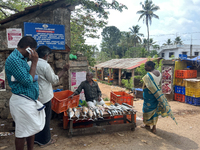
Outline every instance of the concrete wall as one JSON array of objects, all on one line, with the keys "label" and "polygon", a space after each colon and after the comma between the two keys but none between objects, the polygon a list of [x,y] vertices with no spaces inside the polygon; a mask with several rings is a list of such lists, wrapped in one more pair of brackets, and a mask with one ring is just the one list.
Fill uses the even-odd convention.
[{"label": "concrete wall", "polygon": [[[13,49],[7,49],[6,32],[6,28],[22,28],[23,36],[24,34],[24,22],[44,23],[65,25],[65,42],[70,48],[70,40],[71,42],[70,33],[70,19],[71,11],[66,8],[59,8],[53,9],[53,5],[49,7],[44,9],[45,10],[39,9],[39,10],[27,15],[7,23],[1,26],[0,27],[0,72],[3,70],[5,61],[6,59],[13,50]],[[61,51],[63,52],[54,51],[50,56],[49,62],[56,74],[58,74],[61,70],[64,64],[69,63],[69,52],[67,52]],[[9,110],[8,105],[11,94],[12,94],[6,78],[6,91],[0,91],[0,118],[4,118],[5,120],[9,114]],[[67,72],[57,85],[54,85],[54,89],[60,88],[69,89],[69,79],[68,72]],[[36,14],[40,14],[36,16],[35,17]]]},{"label": "concrete wall", "polygon": [[190,55],[190,45],[182,45],[180,46],[176,45],[178,46],[174,45],[175,46],[171,45],[174,46],[170,48],[166,47],[166,50],[164,46],[163,49],[158,51],[160,53],[159,56],[162,57],[162,53],[165,53],[165,57],[164,55],[163,59],[167,60],[171,59],[169,57],[169,53],[171,52],[175,52],[174,53],[175,58],[179,58],[179,54],[182,54],[182,52],[187,52],[187,56],[195,56],[195,52],[199,52],[199,56],[200,54],[200,45],[192,45],[192,55]]}]

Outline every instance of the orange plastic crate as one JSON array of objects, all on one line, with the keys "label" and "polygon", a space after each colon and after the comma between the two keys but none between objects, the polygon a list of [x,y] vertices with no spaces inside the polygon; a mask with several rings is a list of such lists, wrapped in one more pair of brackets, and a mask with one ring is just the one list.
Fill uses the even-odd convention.
[{"label": "orange plastic crate", "polygon": [[[124,120],[114,120],[116,121],[111,121],[110,124],[123,124],[124,122]],[[114,116],[114,119],[120,118],[123,119],[123,115],[119,115],[121,116]],[[131,122],[131,115],[126,115],[127,119],[129,119]],[[136,114],[134,114],[134,121],[136,124]],[[128,121],[125,123],[130,123]]]},{"label": "orange plastic crate", "polygon": [[110,101],[114,103],[120,103],[118,104],[126,103],[132,106],[133,106],[133,102],[134,98],[133,96],[123,91],[118,91],[120,92],[110,92]]},{"label": "orange plastic crate", "polygon": [[68,99],[69,96],[73,94],[73,92],[69,90],[65,90],[65,91],[56,92],[55,91],[54,96],[51,101],[52,103],[52,110],[58,114],[65,111],[70,107],[72,108],[73,107],[77,107],[79,104],[79,95],[74,96],[72,99]]},{"label": "orange plastic crate", "polygon": [[174,93],[174,99],[177,101],[181,102],[185,102],[185,95]]},{"label": "orange plastic crate", "polygon": [[197,76],[197,70],[176,70],[175,73],[175,77],[178,78],[184,78],[182,79],[191,78],[196,78]]}]

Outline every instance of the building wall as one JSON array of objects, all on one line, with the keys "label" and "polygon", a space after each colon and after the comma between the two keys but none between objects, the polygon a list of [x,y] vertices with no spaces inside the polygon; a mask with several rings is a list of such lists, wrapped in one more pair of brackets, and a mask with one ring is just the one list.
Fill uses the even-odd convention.
[{"label": "building wall", "polygon": [[[162,47],[161,51],[160,49],[159,52],[160,53],[159,56],[162,57],[162,53],[165,53],[165,56],[163,58],[167,60],[168,60],[170,59],[169,54],[170,52],[174,52],[175,59],[176,58],[178,58],[180,53],[181,54],[183,53],[181,52],[186,52],[187,54],[187,56],[195,56],[195,52],[199,52],[199,56],[200,54],[200,45],[193,45],[192,48],[192,55],[190,55],[190,45],[184,45],[178,46],[178,45],[175,47],[170,47],[172,48],[168,47],[170,48],[166,47]],[[165,49],[166,48],[168,49]]]},{"label": "building wall", "polygon": [[[34,16],[36,12],[32,12],[34,13],[27,15],[29,16],[24,16],[13,21],[8,23],[8,28],[22,28],[22,32],[24,36],[24,22],[44,23],[65,25],[65,42],[70,48],[70,17],[71,11],[66,8],[59,8],[55,9],[51,9],[37,10],[41,12],[37,17]],[[69,63],[69,52],[59,51],[55,51],[50,55],[49,62],[56,74],[58,74],[60,70],[61,71],[64,64]],[[6,27],[5,29],[6,24],[2,25],[4,26],[0,26],[0,72],[3,70],[6,59],[13,50],[14,49],[9,49],[7,48]],[[11,94],[12,94],[6,78],[6,91],[0,91],[0,118],[7,118],[9,114],[9,110],[8,105]],[[69,89],[69,79],[68,72],[67,72],[57,85],[54,85],[54,89],[60,88],[61,89]]]}]

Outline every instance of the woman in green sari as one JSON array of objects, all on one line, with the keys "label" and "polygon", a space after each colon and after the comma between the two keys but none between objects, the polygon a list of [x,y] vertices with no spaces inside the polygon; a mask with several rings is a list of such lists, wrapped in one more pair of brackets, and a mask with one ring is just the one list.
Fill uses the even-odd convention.
[{"label": "woman in green sari", "polygon": [[158,120],[159,115],[161,115],[163,117],[169,116],[176,122],[175,118],[173,114],[166,98],[159,87],[159,85],[161,78],[161,73],[157,70],[155,70],[155,63],[151,61],[147,61],[145,65],[145,70],[149,72],[141,79],[144,81],[143,92],[144,103],[143,104],[143,119],[144,125],[140,127],[146,127],[144,128],[150,129],[150,126],[153,126],[151,130],[154,133],[156,133],[156,124]]}]

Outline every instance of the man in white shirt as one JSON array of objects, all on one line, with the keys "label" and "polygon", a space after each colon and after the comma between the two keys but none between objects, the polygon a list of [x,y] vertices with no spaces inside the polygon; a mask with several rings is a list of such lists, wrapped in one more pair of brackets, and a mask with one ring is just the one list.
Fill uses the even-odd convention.
[{"label": "man in white shirt", "polygon": [[[60,81],[59,80],[69,68],[69,65],[67,64],[63,67],[62,71],[57,75],[56,75],[48,62],[49,54],[51,53],[51,49],[49,47],[45,46],[40,46],[37,50],[38,55],[39,57],[36,69],[36,74],[38,75],[39,93],[39,101],[45,105],[46,106],[45,110],[46,116],[46,123],[44,128],[42,131],[35,135],[35,141],[33,141],[43,147],[50,144],[54,143],[55,141],[51,139],[50,129],[51,109],[51,100],[53,97],[54,96],[53,91],[52,84],[56,84]],[[28,62],[29,65],[31,65],[31,62]]]}]

